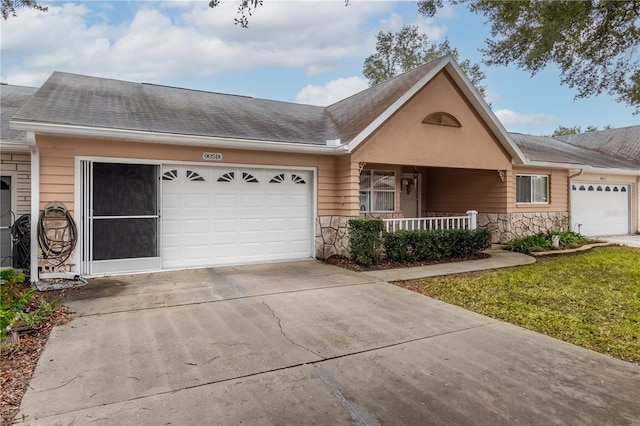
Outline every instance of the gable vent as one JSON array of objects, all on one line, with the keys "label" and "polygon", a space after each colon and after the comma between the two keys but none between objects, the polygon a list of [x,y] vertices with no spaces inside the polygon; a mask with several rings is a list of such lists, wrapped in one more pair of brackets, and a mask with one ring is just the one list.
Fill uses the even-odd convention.
[{"label": "gable vent", "polygon": [[461,124],[457,118],[450,114],[445,112],[435,112],[426,116],[422,121],[422,123],[440,125],[452,127],[462,127]]}]

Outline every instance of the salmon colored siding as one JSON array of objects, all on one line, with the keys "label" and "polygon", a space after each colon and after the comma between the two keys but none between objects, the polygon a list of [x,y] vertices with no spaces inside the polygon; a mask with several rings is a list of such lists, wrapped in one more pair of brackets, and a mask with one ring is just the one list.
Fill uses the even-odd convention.
[{"label": "salmon colored siding", "polygon": [[423,201],[423,211],[432,212],[451,212],[462,213],[468,210],[475,210],[482,212],[504,213],[508,211],[507,184],[503,183],[497,171],[491,170],[429,168],[426,172],[424,183],[427,191]]},{"label": "salmon colored siding", "polygon": [[337,158],[336,183],[336,189],[339,196],[339,205],[336,206],[336,214],[347,216],[355,216],[359,214],[359,163],[351,161],[351,156],[343,156]]},{"label": "salmon colored siding", "polygon": [[[44,136],[38,135],[37,142],[40,154],[40,208],[50,201],[62,201],[70,211],[74,211],[74,186],[75,156],[109,158],[140,159],[167,161],[189,161],[205,163],[202,159],[202,153],[206,151],[222,152],[224,161],[207,163],[219,165],[227,163],[236,164],[263,165],[289,167],[311,167],[317,170],[317,187],[318,191],[317,206],[318,215],[328,215],[351,214],[354,203],[357,211],[357,198],[348,195],[353,188],[354,168],[347,155],[343,157],[273,152],[260,152],[214,148],[178,146],[159,144],[134,143],[130,142]],[[355,169],[355,177],[357,180],[357,163]],[[344,194],[346,203],[341,203]]]},{"label": "salmon colored siding", "polygon": [[[557,212],[569,210],[568,201],[568,185],[569,171],[558,169],[542,169],[536,168],[514,167],[513,172],[508,172],[508,184],[509,212],[513,213],[536,212]],[[549,203],[545,204],[516,204],[516,174],[549,175],[550,197]]]},{"label": "salmon colored siding", "polygon": [[44,208],[47,203],[55,201],[64,203],[70,211],[74,211],[74,160],[75,144],[59,138],[52,138],[38,137],[38,148],[40,156],[40,209]]},{"label": "salmon colored siding", "polygon": [[[502,170],[511,168],[511,159],[503,148],[452,81],[447,73],[443,71],[421,90],[367,140],[360,145],[353,154],[354,161],[359,162],[423,166]],[[461,128],[421,123],[425,116],[435,112],[446,112],[456,117],[461,122]]]}]

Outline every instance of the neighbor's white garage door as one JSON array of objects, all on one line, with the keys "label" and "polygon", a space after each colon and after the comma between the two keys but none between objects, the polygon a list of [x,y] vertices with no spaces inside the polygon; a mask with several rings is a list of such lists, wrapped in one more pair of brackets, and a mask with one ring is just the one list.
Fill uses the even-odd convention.
[{"label": "neighbor's white garage door", "polygon": [[313,187],[311,171],[303,171],[233,167],[205,167],[164,165],[162,177],[162,268],[171,268],[205,266],[306,258],[312,256]]},{"label": "neighbor's white garage door", "polygon": [[571,229],[587,236],[614,235],[628,234],[630,227],[630,208],[629,185],[574,182],[571,187]]}]

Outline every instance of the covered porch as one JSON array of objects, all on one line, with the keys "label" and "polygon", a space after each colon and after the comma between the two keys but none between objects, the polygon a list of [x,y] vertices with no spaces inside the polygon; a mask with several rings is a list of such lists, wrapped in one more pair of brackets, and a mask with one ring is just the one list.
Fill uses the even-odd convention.
[{"label": "covered porch", "polygon": [[475,229],[478,225],[478,218],[481,213],[485,217],[489,213],[507,213],[509,194],[508,170],[491,170],[414,166],[399,166],[384,164],[361,165],[359,180],[359,216],[365,218],[381,218],[387,223],[387,231],[423,229]]}]

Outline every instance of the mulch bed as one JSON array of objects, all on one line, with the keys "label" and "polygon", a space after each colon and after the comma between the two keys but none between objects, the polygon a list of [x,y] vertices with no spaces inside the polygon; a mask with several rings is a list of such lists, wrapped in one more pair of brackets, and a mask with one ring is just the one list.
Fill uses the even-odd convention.
[{"label": "mulch bed", "polygon": [[480,253],[476,256],[473,256],[461,258],[446,258],[436,261],[408,262],[403,262],[399,263],[390,261],[385,259],[378,261],[371,265],[367,266],[360,265],[348,258],[341,256],[332,256],[329,258],[324,260],[324,262],[330,264],[354,271],[358,272],[390,269],[411,267],[432,265],[434,264],[458,262],[470,260],[486,259],[492,257],[486,253]]},{"label": "mulch bed", "polygon": [[[41,324],[40,328],[30,333],[19,333],[19,345],[1,353],[0,372],[0,420],[2,425],[11,425],[15,416],[19,409],[22,398],[27,388],[44,347],[54,326],[69,322],[72,318],[71,313],[63,306],[58,306],[47,321]],[[38,297],[44,297],[50,301],[56,298],[63,300],[63,291],[54,291],[56,292],[38,293]]]}]

